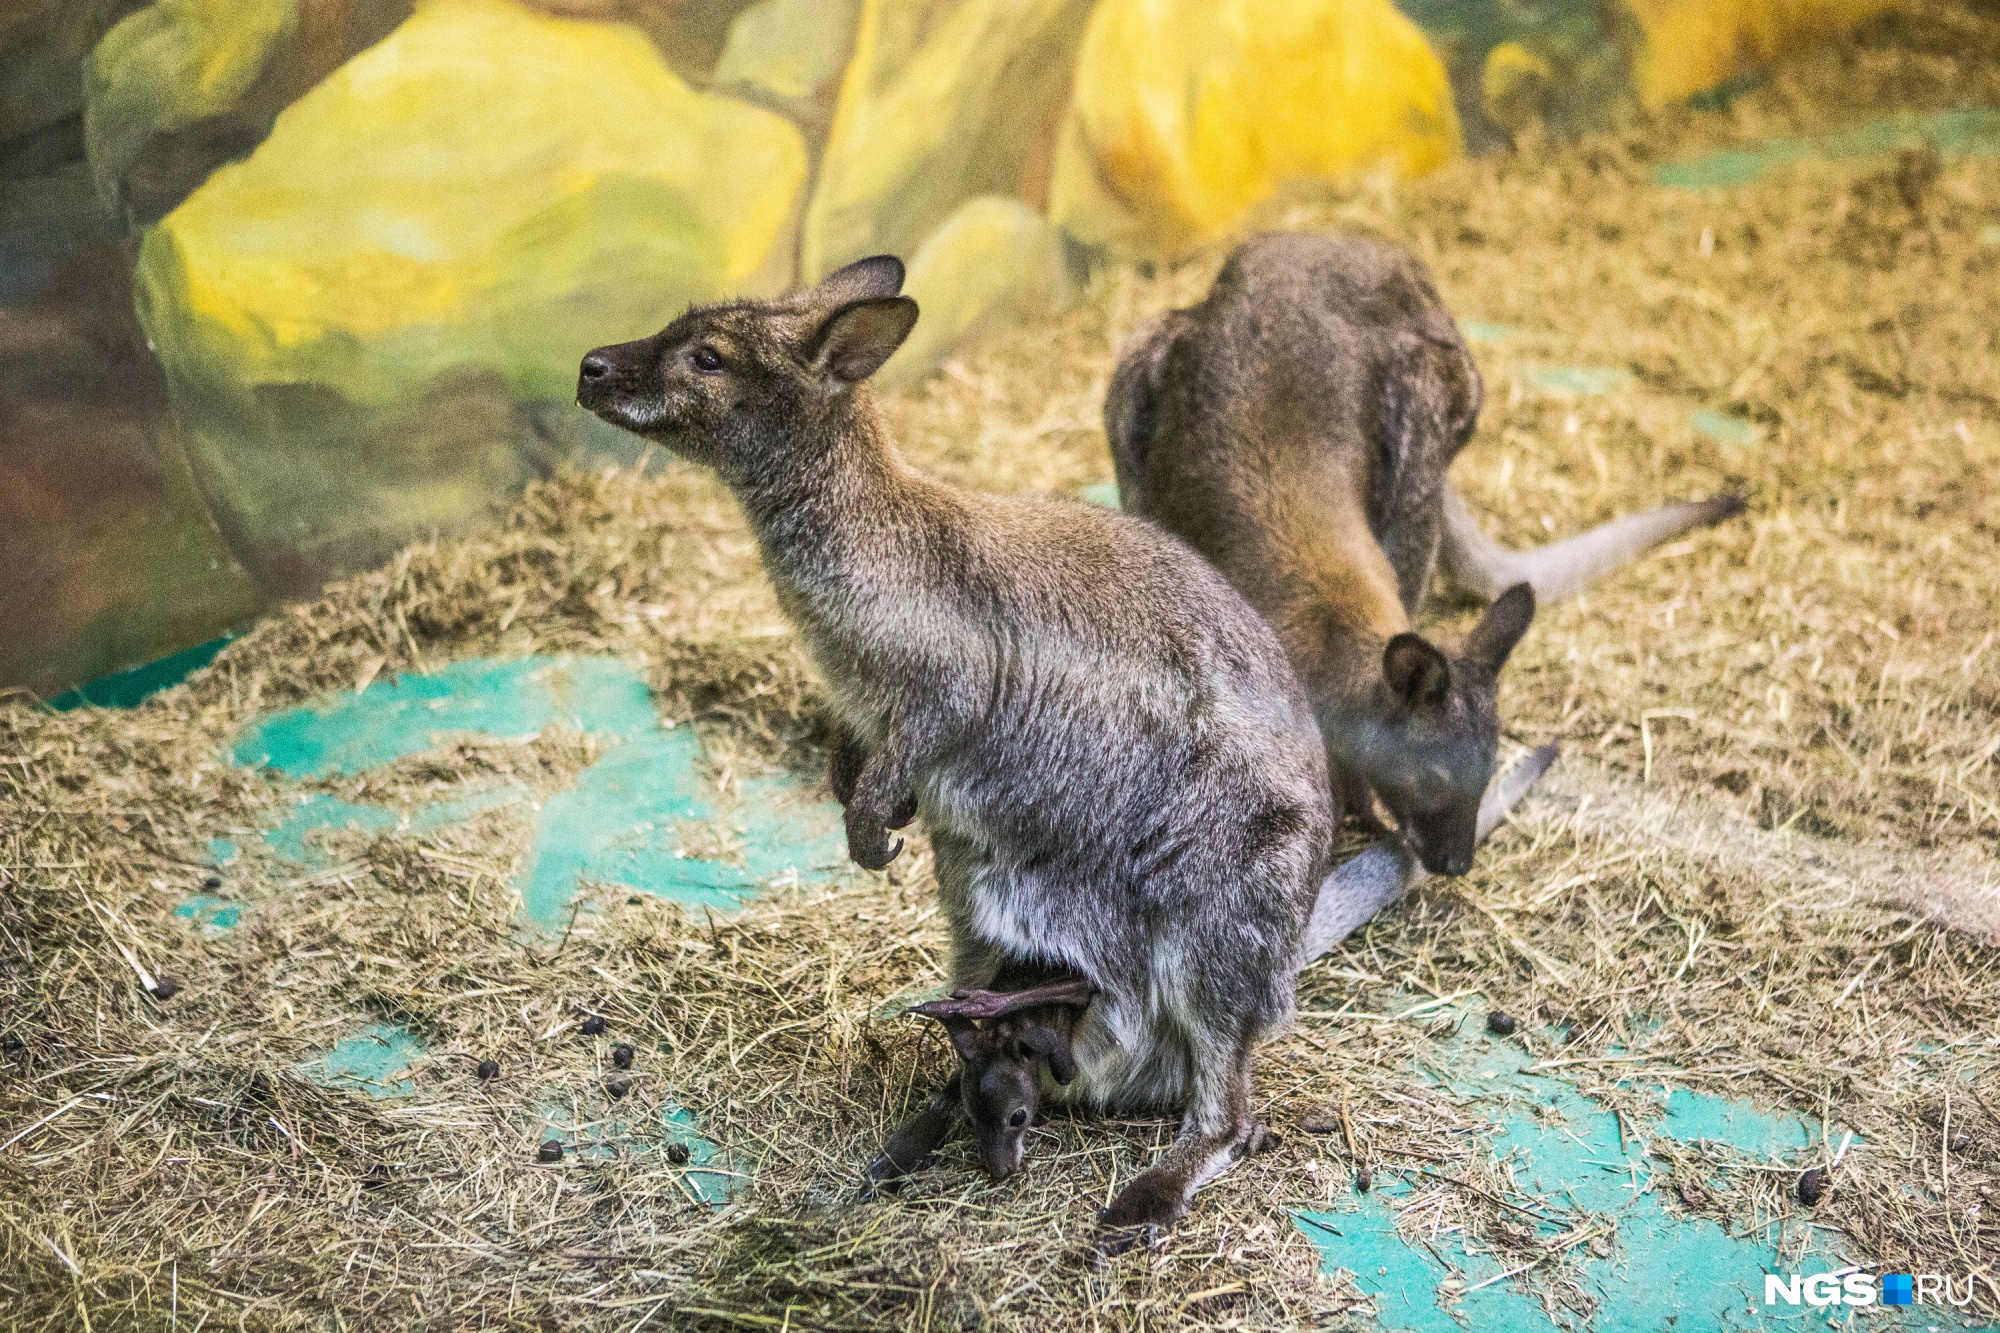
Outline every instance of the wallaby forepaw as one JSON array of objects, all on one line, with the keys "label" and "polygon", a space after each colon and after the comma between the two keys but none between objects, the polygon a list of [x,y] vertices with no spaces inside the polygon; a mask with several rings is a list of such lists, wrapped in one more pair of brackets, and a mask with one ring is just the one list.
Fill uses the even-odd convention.
[{"label": "wallaby forepaw", "polygon": [[831,754],[829,765],[829,784],[836,799],[844,808],[851,803],[867,757],[866,749],[858,742],[843,733],[836,742]]},{"label": "wallaby forepaw", "polygon": [[856,812],[850,808],[847,824],[848,847],[851,859],[864,869],[878,871],[888,866],[904,847],[904,839],[898,838],[891,844],[886,826],[880,821],[857,816]]}]

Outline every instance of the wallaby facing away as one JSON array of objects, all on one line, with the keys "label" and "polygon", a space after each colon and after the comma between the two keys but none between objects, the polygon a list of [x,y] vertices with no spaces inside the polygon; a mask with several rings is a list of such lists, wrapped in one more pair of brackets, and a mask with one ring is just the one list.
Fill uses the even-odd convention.
[{"label": "wallaby facing away", "polygon": [[[917,1113],[899,1127],[867,1172],[872,1188],[921,1168],[962,1122],[970,1129],[990,1177],[1000,1181],[1021,1168],[1025,1131],[1037,1120],[1045,1071],[1058,1090],[1076,1076],[1070,1049],[1074,1023],[1095,993],[1080,976],[1051,976],[1047,970],[1007,967],[990,990],[959,990],[947,999],[918,1004],[909,1011],[936,1019],[945,1027],[961,1062],[957,1077],[929,1097]],[[1400,837],[1389,835],[1341,865],[1322,884],[1302,948],[1308,962],[1333,949],[1352,932],[1428,877]],[[1480,806],[1475,836],[1481,846],[1557,758],[1558,746],[1549,743],[1534,750],[1493,782]]]},{"label": "wallaby facing away", "polygon": [[692,308],[655,337],[595,350],[581,362],[578,402],[600,416],[714,468],[740,499],[779,597],[827,680],[845,737],[841,769],[850,855],[877,869],[894,857],[888,827],[920,815],[933,844],[957,987],[985,988],[1010,958],[1081,974],[1100,992],[1074,1036],[1078,1077],[1064,1092],[1089,1104],[1185,1108],[1180,1138],[1104,1210],[1101,1243],[1109,1251],[1160,1233],[1253,1132],[1248,1080],[1255,1039],[1290,1019],[1302,934],[1329,856],[1333,824],[1324,761],[1303,692],[1270,628],[1209,564],[1147,522],[1074,502],[966,493],[917,474],[898,459],[862,382],[894,352],[918,317],[892,257],[855,263],[790,299]]},{"label": "wallaby facing away", "polygon": [[[1454,323],[1414,257],[1371,241],[1285,234],[1255,238],[1232,254],[1203,303],[1155,318],[1127,344],[1104,408],[1123,506],[1183,536],[1217,565],[1272,623],[1313,701],[1340,803],[1365,817],[1378,795],[1429,872],[1456,876],[1471,865],[1477,807],[1490,777],[1497,741],[1496,676],[1532,619],[1538,594],[1564,595],[1658,541],[1741,507],[1732,499],[1635,516],[1537,554],[1518,556],[1485,539],[1446,483],[1446,468],[1471,434],[1482,399],[1481,380]],[[1441,545],[1447,572],[1492,604],[1454,657],[1409,630],[1438,566]]]}]

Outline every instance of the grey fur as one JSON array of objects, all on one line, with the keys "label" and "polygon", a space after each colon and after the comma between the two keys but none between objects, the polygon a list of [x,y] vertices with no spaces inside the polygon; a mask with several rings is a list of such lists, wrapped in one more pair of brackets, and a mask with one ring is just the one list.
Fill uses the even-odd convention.
[{"label": "grey fur", "polygon": [[[1021,1166],[1024,1130],[1036,1120],[1046,1076],[1059,1087],[1075,1075],[1070,1045],[1077,1009],[1089,1003],[1087,995],[1058,1004],[1033,1004],[1026,988],[1047,979],[1041,970],[1010,971],[994,982],[998,988],[1023,987],[1001,1016],[979,1026],[966,1013],[983,1016],[997,1010],[940,1000],[912,1010],[944,1021],[962,1063],[958,1074],[901,1127],[866,1173],[873,1184],[891,1181],[922,1167],[962,1122],[969,1127],[990,1176],[1002,1180]],[[1331,950],[1361,925],[1429,877],[1400,837],[1391,834],[1344,863],[1322,882],[1302,948],[1308,962]],[[1537,748],[1494,781],[1480,807],[1476,835],[1482,845],[1553,763],[1559,747],[1549,744]]]},{"label": "grey fur", "polygon": [[952,947],[953,985],[983,988],[1009,959],[1079,972],[1101,992],[1073,1036],[1079,1074],[1065,1094],[1090,1105],[1183,1108],[1182,1137],[1105,1210],[1106,1248],[1157,1235],[1183,1212],[1188,1195],[1252,1136],[1248,1075],[1253,1042],[1290,1020],[1301,939],[1328,857],[1333,826],[1324,763],[1306,700],[1273,633],[1221,576],[1179,542],[1136,518],[1063,501],[970,494],[917,474],[898,459],[861,381],[909,332],[916,306],[896,294],[901,265],[878,257],[785,300],[693,308],[653,338],[596,350],[583,360],[580,404],[717,471],[741,501],[780,601],[827,680],[840,726],[849,852],[863,865],[882,866],[897,853],[887,830],[913,809],[930,835]]}]

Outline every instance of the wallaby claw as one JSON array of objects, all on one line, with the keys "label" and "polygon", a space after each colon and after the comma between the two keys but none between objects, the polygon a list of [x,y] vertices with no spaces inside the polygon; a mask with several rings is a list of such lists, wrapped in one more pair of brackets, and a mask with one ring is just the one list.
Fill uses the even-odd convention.
[{"label": "wallaby claw", "polygon": [[886,826],[878,819],[871,820],[866,813],[850,807],[845,821],[850,858],[858,865],[867,870],[878,871],[888,866],[905,846],[904,839],[898,838],[890,843]]}]

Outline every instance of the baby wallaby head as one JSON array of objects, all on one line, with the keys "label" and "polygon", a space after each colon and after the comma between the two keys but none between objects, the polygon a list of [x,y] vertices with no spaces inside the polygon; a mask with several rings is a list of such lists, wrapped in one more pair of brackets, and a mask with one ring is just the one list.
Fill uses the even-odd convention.
[{"label": "baby wallaby head", "polygon": [[799,452],[825,448],[825,433],[802,428],[879,368],[900,345],[918,319],[916,302],[898,294],[905,274],[899,259],[880,255],[839,269],[815,286],[778,300],[726,302],[692,308],[653,337],[597,348],[581,359],[577,403],[603,419],[717,470],[730,482],[754,481],[800,463]]},{"label": "baby wallaby head", "polygon": [[990,1175],[999,1181],[1021,1167],[1025,1130],[1034,1123],[1040,1100],[1039,1066],[1044,1062],[1055,1083],[1066,1086],[1078,1076],[1072,1042],[1076,1018],[1090,1004],[1095,988],[1080,974],[1065,973],[1045,982],[1011,991],[959,989],[949,998],[913,1006],[912,1012],[936,1019],[945,1027],[961,1062],[959,1087],[962,1104]]},{"label": "baby wallaby head", "polygon": [[1077,1074],[1072,1051],[1072,1026],[1076,1010],[1065,1005],[1048,1005],[986,1020],[982,1025],[964,1017],[943,1019],[961,1061],[960,1088],[962,1102],[989,1176],[1002,1181],[1019,1169],[1023,1159],[1025,1131],[1036,1121],[1040,1097],[1040,1065],[1045,1064],[1057,1084],[1067,1085]]},{"label": "baby wallaby head", "polygon": [[1414,632],[1391,637],[1384,650],[1382,685],[1361,760],[1369,784],[1389,810],[1425,870],[1454,877],[1469,871],[1475,847],[1478,808],[1493,773],[1498,741],[1497,676],[1536,612],[1533,590],[1525,583],[1513,586],[1489,607],[1456,655],[1450,656]]}]

